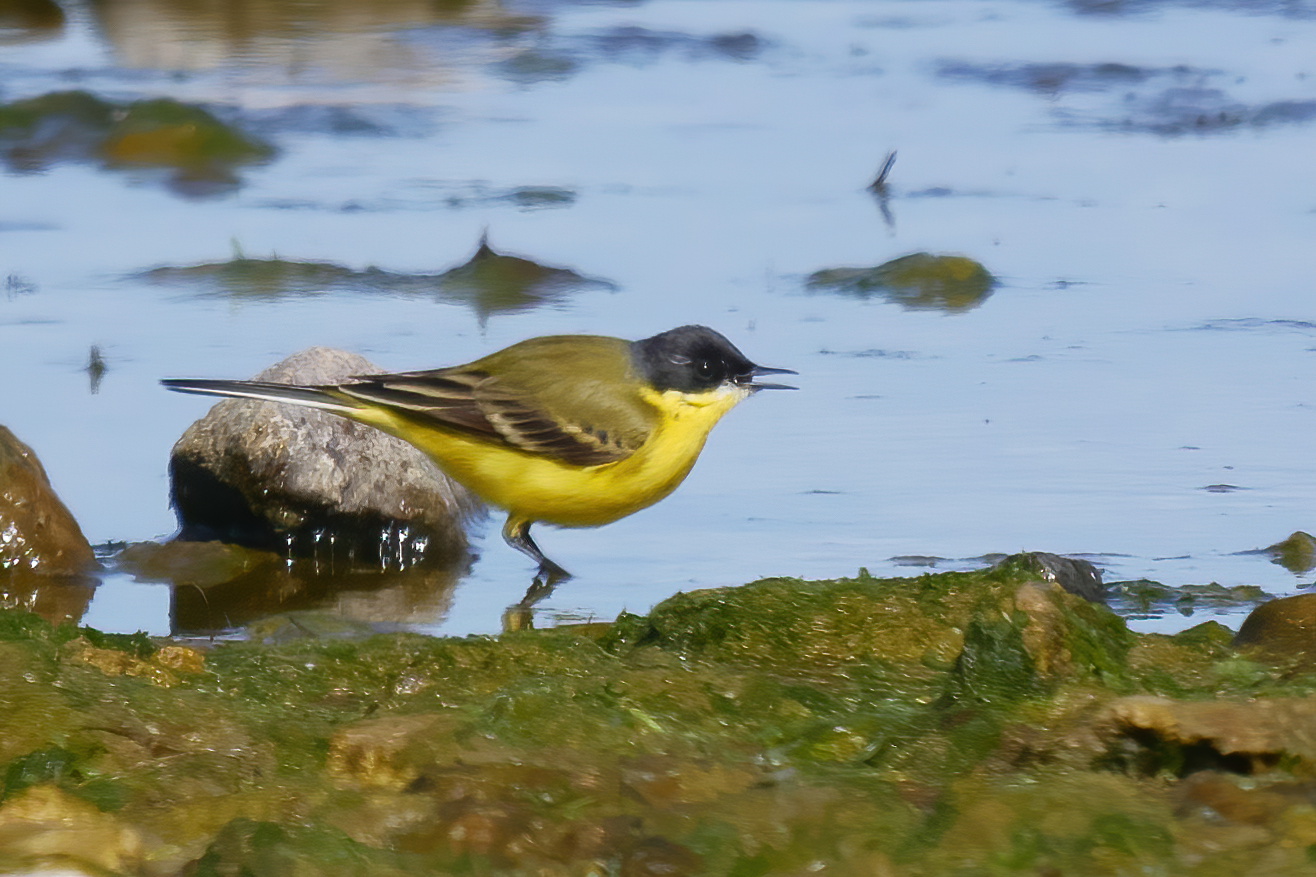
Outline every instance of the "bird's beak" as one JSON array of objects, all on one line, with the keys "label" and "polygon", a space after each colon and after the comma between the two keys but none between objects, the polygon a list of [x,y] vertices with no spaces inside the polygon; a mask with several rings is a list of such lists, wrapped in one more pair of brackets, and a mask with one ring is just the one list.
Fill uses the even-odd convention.
[{"label": "bird's beak", "polygon": [[790,369],[768,367],[755,365],[748,373],[737,377],[736,383],[755,391],[765,389],[798,389],[792,386],[774,383],[759,383],[754,381],[755,378],[765,375],[778,374],[799,374],[795,371]]}]

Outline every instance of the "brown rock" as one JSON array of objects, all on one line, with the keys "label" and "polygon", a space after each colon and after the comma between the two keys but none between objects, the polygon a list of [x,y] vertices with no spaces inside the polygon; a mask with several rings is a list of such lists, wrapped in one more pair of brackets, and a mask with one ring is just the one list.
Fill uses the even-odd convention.
[{"label": "brown rock", "polygon": [[16,438],[10,430],[0,425],[0,570],[15,570],[49,576],[75,576],[85,573],[96,564],[93,551],[72,515],[55,494],[44,469],[32,450]]},{"label": "brown rock", "polygon": [[623,877],[681,877],[704,873],[702,857],[686,847],[656,836],[641,840],[623,857],[620,870]]},{"label": "brown rock", "polygon": [[44,872],[58,866],[65,871],[85,869],[89,872],[137,873],[143,861],[143,843],[136,831],[88,802],[72,796],[51,785],[33,786],[6,800],[0,808],[0,849],[4,850],[6,862],[9,866],[20,865],[19,873]]},{"label": "brown rock", "polygon": [[137,657],[120,650],[96,647],[84,637],[79,637],[63,646],[63,651],[67,659],[95,667],[108,676],[131,676],[145,678],[165,687],[169,687],[177,683],[179,674],[190,674],[204,671],[204,657],[195,650],[184,646],[172,645],[161,649],[146,659]]},{"label": "brown rock", "polygon": [[1288,782],[1253,787],[1255,780],[1243,780],[1248,786],[1241,786],[1239,776],[1215,771],[1203,771],[1188,778],[1178,790],[1180,797],[1179,811],[1181,815],[1196,811],[1235,823],[1265,827],[1274,824],[1290,807],[1310,805],[1311,785]]},{"label": "brown rock", "polygon": [[415,782],[428,762],[425,752],[427,742],[451,736],[451,721],[446,717],[435,713],[407,716],[392,716],[358,722],[339,730],[330,741],[327,769],[336,779],[366,786],[403,789]]},{"label": "brown rock", "polygon": [[749,769],[695,760],[656,755],[633,759],[622,770],[622,781],[625,788],[652,806],[663,808],[694,803],[706,803],[725,795],[739,793],[753,785],[760,777]]},{"label": "brown rock", "polygon": [[1316,657],[1316,594],[1303,594],[1269,601],[1258,606],[1247,616],[1234,640],[1235,647],[1256,647],[1272,656]]},{"label": "brown rock", "polygon": [[1273,765],[1283,758],[1293,758],[1316,767],[1316,698],[1269,698],[1251,701],[1179,701],[1153,696],[1132,696],[1113,701],[1098,724],[1108,741],[1131,740],[1144,747],[1152,762],[1144,766],[1151,771],[1166,770],[1183,775],[1205,768],[1220,768],[1237,773],[1252,773]]},{"label": "brown rock", "polygon": [[[204,541],[215,539],[340,564],[399,569],[421,563],[462,564],[468,556],[463,523],[480,506],[468,491],[452,482],[418,448],[375,429],[319,410],[252,400],[224,400],[187,430],[172,451],[170,465],[172,501],[180,521],[182,539]],[[312,348],[296,354],[256,376],[257,380],[318,385],[381,370],[360,356],[327,348]]]},{"label": "brown rock", "polygon": [[1024,645],[1033,662],[1036,672],[1045,677],[1064,676],[1071,672],[1073,667],[1072,655],[1068,646],[1068,629],[1056,600],[1064,599],[1065,591],[1055,582],[1029,582],[1019,587],[1014,596],[1014,609],[1027,615],[1028,621],[1022,631]]}]

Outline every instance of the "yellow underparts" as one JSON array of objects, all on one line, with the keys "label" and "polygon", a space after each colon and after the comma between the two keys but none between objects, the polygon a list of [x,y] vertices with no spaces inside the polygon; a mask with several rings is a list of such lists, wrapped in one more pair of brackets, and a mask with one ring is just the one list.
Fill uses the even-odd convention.
[{"label": "yellow underparts", "polygon": [[568,527],[596,527],[619,519],[664,499],[685,479],[701,451],[709,433],[721,417],[749,394],[747,389],[727,387],[699,394],[687,394],[674,391],[642,391],[645,401],[660,411],[658,423],[643,446],[621,462],[583,467],[497,445],[443,429],[418,429],[414,421],[405,421],[383,409],[368,409],[353,417],[411,442],[436,461],[445,472],[491,504],[507,509],[510,521],[541,521]]}]

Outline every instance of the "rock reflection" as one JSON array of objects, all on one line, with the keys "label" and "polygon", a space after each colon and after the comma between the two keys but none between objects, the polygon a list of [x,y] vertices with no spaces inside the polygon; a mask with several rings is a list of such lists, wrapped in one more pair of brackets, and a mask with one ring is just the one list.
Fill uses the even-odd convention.
[{"label": "rock reflection", "polygon": [[0,570],[0,608],[21,610],[34,613],[52,624],[77,623],[82,619],[94,594],[97,582],[92,576],[44,576],[21,570]]},{"label": "rock reflection", "polygon": [[52,38],[61,34],[66,22],[66,17],[61,7],[52,0],[3,0],[0,4],[0,44],[23,42]]},{"label": "rock reflection", "polygon": [[127,66],[171,70],[205,70],[238,61],[254,60],[284,68],[291,77],[319,73],[356,81],[392,79],[405,70],[409,85],[420,86],[448,83],[455,79],[454,65],[446,64],[413,33],[401,38],[396,32],[434,25],[458,26],[499,34],[514,34],[537,25],[538,18],[507,12],[497,0],[309,0],[305,2],[179,3],[162,0],[96,0],[90,6],[102,32]]},{"label": "rock reflection", "polygon": [[447,566],[431,566],[384,572],[304,560],[289,562],[277,554],[216,542],[176,542],[166,543],[140,543],[129,546],[114,560],[118,568],[141,580],[172,584],[170,612],[172,630],[175,635],[208,635],[234,630],[277,614],[318,611],[351,623],[391,626],[414,624],[434,625],[442,621],[449,610],[456,581],[465,570],[467,557]]}]

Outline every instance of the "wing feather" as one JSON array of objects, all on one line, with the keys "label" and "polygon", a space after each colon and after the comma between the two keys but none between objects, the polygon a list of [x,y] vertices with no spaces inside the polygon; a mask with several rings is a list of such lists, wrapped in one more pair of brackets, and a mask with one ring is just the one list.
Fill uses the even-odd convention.
[{"label": "wing feather", "polygon": [[[518,386],[517,373],[493,377],[475,365],[392,375],[362,376],[337,386],[338,391],[351,398],[388,407],[422,423],[431,422],[534,454],[554,458],[573,465],[590,466],[616,462],[630,456],[649,435],[649,413],[637,398],[610,398],[621,391],[599,389],[607,385],[588,380],[564,389],[559,381],[550,397],[535,386]],[[559,400],[556,406],[544,404],[545,397]],[[563,407],[573,412],[574,416],[562,414]]]}]

